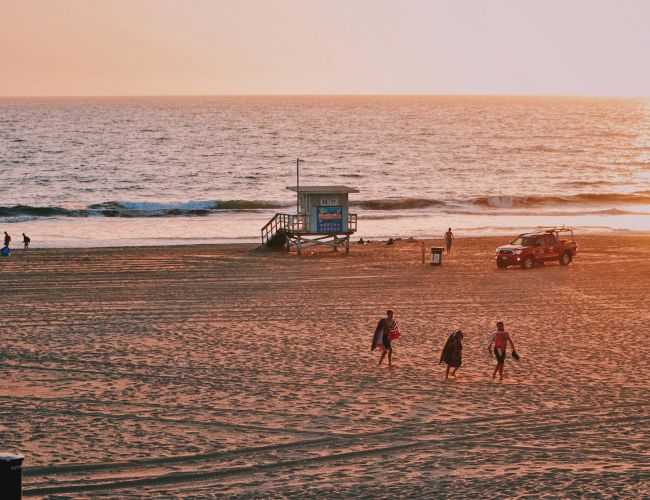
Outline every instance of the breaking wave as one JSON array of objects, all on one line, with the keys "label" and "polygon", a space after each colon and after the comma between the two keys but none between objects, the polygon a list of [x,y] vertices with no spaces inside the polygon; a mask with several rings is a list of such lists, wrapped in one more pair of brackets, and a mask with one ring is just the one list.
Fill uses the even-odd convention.
[{"label": "breaking wave", "polygon": [[[350,206],[372,212],[396,212],[431,208],[450,213],[461,213],[489,208],[499,211],[511,209],[519,210],[528,208],[532,209],[562,207],[577,210],[594,210],[605,205],[609,211],[596,211],[583,213],[621,214],[630,213],[621,210],[615,205],[650,205],[650,189],[631,193],[588,193],[569,195],[494,196],[487,195],[469,199],[442,200],[416,197],[357,200],[351,200]],[[234,200],[212,200],[206,201],[169,202],[129,201],[112,201],[72,208],[59,206],[36,206],[26,205],[0,206],[0,220],[10,222],[48,217],[149,217],[204,216],[226,211],[247,211],[280,209],[294,206],[294,201]],[[493,211],[489,211],[494,215],[499,215]]]},{"label": "breaking wave", "polygon": [[650,190],[627,193],[585,193],[570,195],[543,195],[513,196],[485,195],[470,199],[460,199],[444,201],[430,198],[399,198],[373,199],[357,201],[351,201],[351,206],[370,211],[382,211],[407,210],[434,207],[448,208],[471,207],[488,207],[498,209],[510,209],[533,208],[548,206],[566,206],[622,204],[627,205],[650,205]]},{"label": "breaking wave", "polygon": [[446,204],[444,201],[426,198],[402,198],[392,199],[376,199],[357,201],[352,201],[350,205],[359,207],[366,210],[403,210],[425,208],[435,206],[442,206]]},{"label": "breaking wave", "polygon": [[537,207],[547,205],[559,205],[602,204],[606,203],[625,204],[634,204],[643,205],[650,204],[650,194],[646,191],[640,191],[631,193],[584,193],[572,195],[530,196],[481,196],[470,201],[476,205],[497,208],[514,208]]},{"label": "breaking wave", "polygon": [[[596,210],[545,210],[543,213],[544,216],[577,216],[600,215],[650,215],[650,212],[629,211],[615,208],[610,209]],[[488,215],[495,216],[532,216],[539,215],[543,212],[533,210],[529,211],[519,211],[504,209],[490,211]],[[485,215],[485,211],[477,210],[453,210],[445,210],[444,212],[449,214],[464,215]]]},{"label": "breaking wave", "polygon": [[117,202],[113,201],[90,205],[82,208],[67,208],[55,206],[48,206],[44,207],[24,205],[6,206],[0,206],[0,217],[89,217],[93,216],[116,217],[149,217],[184,216],[198,216],[207,215],[223,210],[239,211],[244,210],[258,210],[278,208],[286,205],[277,202],[248,200],[226,200],[224,201],[192,201],[177,203],[149,202]]},{"label": "breaking wave", "polygon": [[39,207],[24,205],[16,205],[9,207],[0,207],[0,216],[8,217],[19,216],[33,216],[37,217],[60,216],[66,216],[71,211],[58,207]]}]

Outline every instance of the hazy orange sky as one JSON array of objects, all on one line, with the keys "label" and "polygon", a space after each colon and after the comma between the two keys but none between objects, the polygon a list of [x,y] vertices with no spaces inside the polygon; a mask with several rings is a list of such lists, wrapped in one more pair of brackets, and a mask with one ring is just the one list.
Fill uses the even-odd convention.
[{"label": "hazy orange sky", "polygon": [[537,94],[650,96],[650,0],[589,1],[585,0],[229,0],[0,0],[0,95],[136,95],[185,94]]}]

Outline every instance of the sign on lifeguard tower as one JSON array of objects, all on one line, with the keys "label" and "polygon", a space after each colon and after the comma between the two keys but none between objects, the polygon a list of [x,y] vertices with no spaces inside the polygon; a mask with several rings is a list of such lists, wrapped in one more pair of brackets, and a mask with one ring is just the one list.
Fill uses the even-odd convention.
[{"label": "sign on lifeguard tower", "polygon": [[340,232],[343,230],[342,217],[342,206],[317,206],[318,213],[317,222],[317,233],[323,233]]},{"label": "sign on lifeguard tower", "polygon": [[344,246],[348,254],[350,235],[357,231],[357,215],[349,213],[349,193],[359,193],[357,189],[347,186],[333,185],[331,186],[288,186],[287,189],[297,193],[297,214],[276,214],[262,229],[262,242],[269,247],[286,245],[288,252],[294,245],[299,255],[303,249],[320,245],[329,246],[336,250],[340,246]]}]

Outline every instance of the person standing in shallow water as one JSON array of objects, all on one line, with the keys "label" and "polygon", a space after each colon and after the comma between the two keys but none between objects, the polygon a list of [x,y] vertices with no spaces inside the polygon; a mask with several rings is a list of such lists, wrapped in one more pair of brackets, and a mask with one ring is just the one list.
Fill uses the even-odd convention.
[{"label": "person standing in shallow water", "polygon": [[24,233],[22,233],[23,239],[24,248],[25,250],[29,248],[29,246],[31,239]]},{"label": "person standing in shallow water", "polygon": [[5,247],[9,247],[11,240],[11,238],[9,234],[5,231],[4,234],[4,245]]},{"label": "person standing in shallow water", "polygon": [[493,332],[490,335],[487,346],[488,352],[491,352],[491,346],[494,345],[494,352],[497,362],[493,372],[492,378],[495,378],[498,371],[501,380],[503,380],[503,372],[506,354],[507,345],[509,342],[512,348],[513,356],[517,359],[515,347],[509,334],[505,329],[503,322],[499,321],[497,324],[497,330]]},{"label": "person standing in shallow water", "polygon": [[454,236],[452,231],[450,227],[449,227],[447,232],[446,232],[444,236],[446,243],[446,254],[449,255],[451,251],[452,244],[454,239]]},{"label": "person standing in shallow water", "polygon": [[450,368],[454,368],[451,376],[455,378],[455,373],[462,363],[462,344],[463,334],[461,330],[456,330],[450,334],[442,350],[439,363],[440,366],[444,361],[447,365],[445,376],[445,380],[448,380],[450,373]]}]

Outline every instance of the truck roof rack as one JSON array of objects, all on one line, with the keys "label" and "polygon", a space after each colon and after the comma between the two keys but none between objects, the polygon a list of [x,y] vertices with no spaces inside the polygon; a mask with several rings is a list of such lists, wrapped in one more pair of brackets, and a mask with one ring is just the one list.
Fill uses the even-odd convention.
[{"label": "truck roof rack", "polygon": [[537,226],[537,229],[541,231],[556,232],[572,232],[574,228],[570,227],[563,226],[558,227],[556,226]]}]

